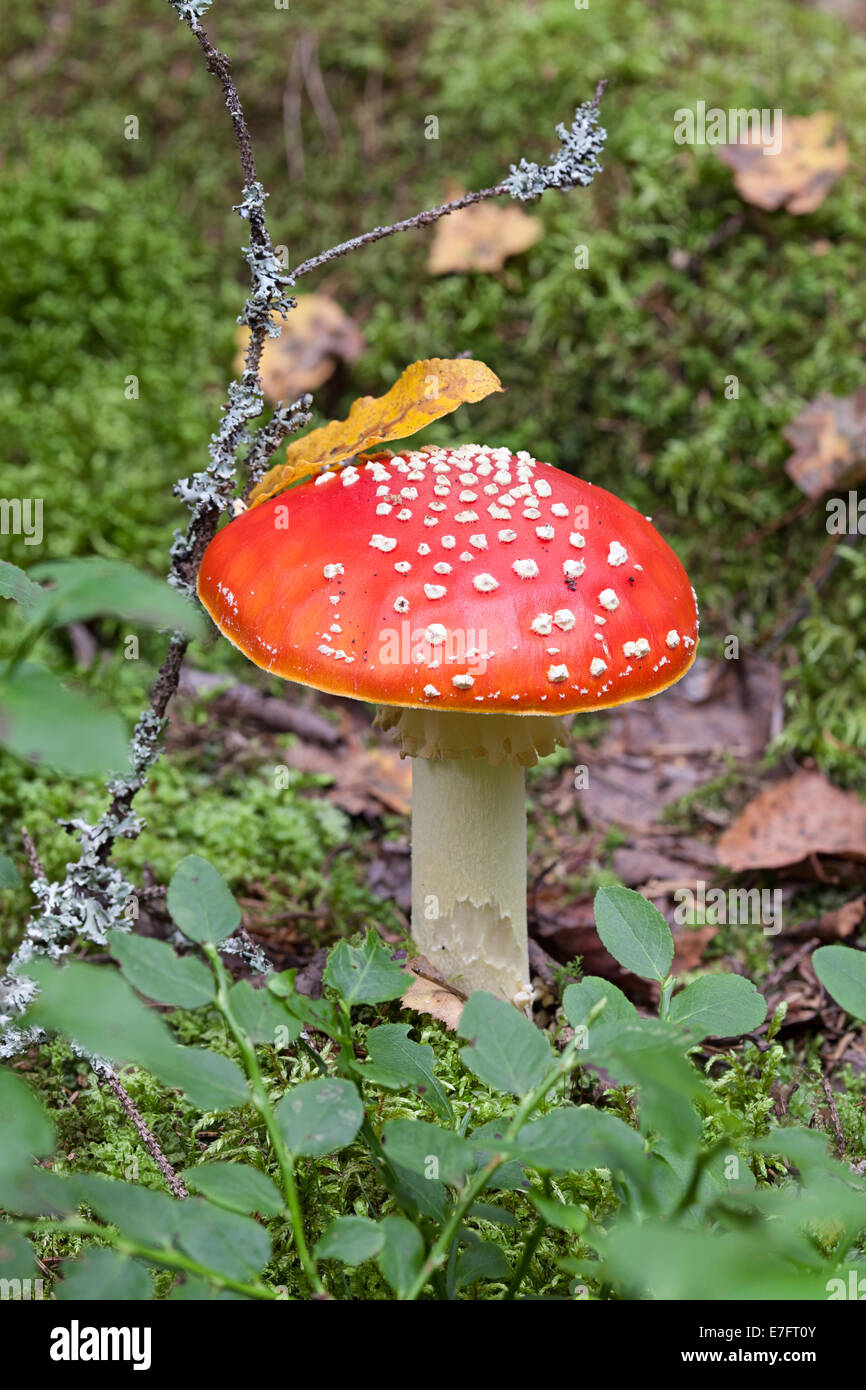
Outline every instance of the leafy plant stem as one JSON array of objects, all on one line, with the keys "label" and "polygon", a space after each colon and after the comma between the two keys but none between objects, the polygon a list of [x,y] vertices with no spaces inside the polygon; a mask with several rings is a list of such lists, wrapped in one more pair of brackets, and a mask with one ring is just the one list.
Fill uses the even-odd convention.
[{"label": "leafy plant stem", "polygon": [[325,1295],[325,1290],[307,1244],[293,1160],[282,1138],[266,1090],[254,1047],[248,1035],[235,1020],[228,999],[228,974],[215,946],[210,943],[203,943],[203,949],[213,969],[217,983],[216,1003],[239,1049],[250,1085],[253,1102],[264,1123],[280,1169],[286,1203],[292,1226],[297,1251],[304,1273],[312,1291],[318,1295]]},{"label": "leafy plant stem", "polygon": [[[463,1189],[451,1215],[431,1249],[416,1279],[404,1297],[408,1302],[417,1299],[431,1276],[442,1264],[470,1206],[484,1190],[493,1174],[505,1160],[505,1154],[492,1156]],[[506,1140],[513,1140],[527,1119],[542,1102],[553,1085],[576,1065],[575,1056],[578,1049],[579,1037],[575,1036],[540,1083],[526,1095],[516,1111],[506,1131]]]},{"label": "leafy plant stem", "polygon": [[144,1246],[106,1227],[83,1220],[58,1221],[53,1219],[32,1220],[11,1220],[8,1224],[24,1233],[38,1234],[59,1232],[96,1237],[122,1254],[202,1277],[221,1287],[227,1288],[251,1298],[273,1301],[280,1296],[261,1283],[250,1284],[230,1278],[195,1261],[178,1251]]},{"label": "leafy plant stem", "polygon": [[[505,1299],[510,1301],[514,1299],[528,1271],[537,1248],[547,1228],[547,1222],[543,1217],[539,1216],[526,1241],[520,1261],[505,1294]],[[543,1183],[545,1195],[550,1197],[552,1189],[549,1178],[545,1177]]]}]

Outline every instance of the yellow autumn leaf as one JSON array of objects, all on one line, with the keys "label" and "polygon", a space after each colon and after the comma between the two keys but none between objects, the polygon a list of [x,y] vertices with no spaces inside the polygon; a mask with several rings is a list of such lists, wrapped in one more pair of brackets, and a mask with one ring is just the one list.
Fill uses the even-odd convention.
[{"label": "yellow autumn leaf", "polygon": [[746,202],[770,211],[783,207],[790,213],[800,215],[814,211],[821,205],[830,189],[846,170],[849,160],[847,140],[838,117],[830,111],[818,111],[807,117],[781,116],[781,147],[774,153],[763,133],[750,131],[748,139],[717,147],[716,154],[734,173],[734,182],[739,194]]},{"label": "yellow autumn leaf", "polygon": [[[364,348],[363,337],[354,322],[332,298],[320,293],[297,296],[295,308],[286,315],[274,315],[282,330],[278,338],[266,338],[260,362],[259,371],[265,398],[268,402],[292,401],[305,393],[314,391],[333,375],[339,361],[353,363]],[[236,376],[242,373],[250,336],[250,329],[242,325],[235,336],[239,349],[234,365]]]},{"label": "yellow autumn leaf", "polygon": [[[499,206],[489,201],[462,209],[443,218],[438,222],[427,264],[428,273],[436,275],[474,271],[494,274],[502,269],[507,258],[523,253],[541,237],[543,229],[539,221],[529,216],[515,205]],[[448,191],[449,200],[459,198],[464,190],[452,186]]]},{"label": "yellow autumn leaf", "polygon": [[482,362],[469,359],[433,359],[417,362],[408,367],[383,397],[362,397],[354,402],[345,421],[333,421],[288,445],[284,462],[268,471],[250,494],[251,507],[261,504],[298,480],[378,445],[409,437],[436,420],[452,412],[462,404],[476,402],[495,392],[504,390],[497,376]]}]

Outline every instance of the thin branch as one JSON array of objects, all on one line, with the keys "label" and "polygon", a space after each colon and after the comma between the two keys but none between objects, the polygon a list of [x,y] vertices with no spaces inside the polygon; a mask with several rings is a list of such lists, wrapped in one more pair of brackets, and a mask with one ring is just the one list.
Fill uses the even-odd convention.
[{"label": "thin branch", "polygon": [[43,880],[47,877],[41,862],[36,846],[26,827],[22,825],[20,830],[21,838],[27,860],[34,879]]},{"label": "thin branch", "polygon": [[247,478],[242,496],[245,503],[252,489],[266,470],[269,461],[284,438],[307,424],[311,420],[310,408],[313,399],[310,394],[306,394],[289,406],[277,406],[270,421],[256,433],[245,461]]},{"label": "thin branch", "polygon": [[508,194],[523,201],[534,201],[550,188],[564,189],[589,183],[600,169],[597,160],[607,133],[597,125],[597,113],[608,80],[604,79],[598,83],[594,97],[577,110],[574,121],[568,130],[561,124],[557,129],[562,148],[551,156],[551,163],[543,167],[521,160],[519,166],[512,165],[509,177],[497,184],[467,194],[384,227],[379,227],[337,245],[301,263],[290,273],[293,282],[335,260],[376,241],[400,232],[428,226],[446,216],[488,199]]},{"label": "thin branch", "polygon": [[148,1150],[160,1169],[173,1196],[180,1200],[188,1197],[188,1190],[183,1180],[176,1172],[162,1151],[157,1140],[146,1124],[139,1110],[111,1067],[103,1066],[97,1069],[99,1080],[107,1084],[117,1099]]},{"label": "thin branch", "polygon": [[430,225],[444,216],[492,197],[500,196],[508,191],[505,182],[484,189],[469,193],[459,198],[424,211],[385,227],[378,227],[329,249],[303,262],[291,271],[293,282],[326,264],[376,241],[396,233]]},{"label": "thin branch", "polygon": [[828,1107],[830,1120],[834,1136],[838,1158],[843,1160],[845,1153],[845,1142],[843,1134],[833,1092],[827,1077],[822,1070],[821,1077],[821,1082]]},{"label": "thin branch", "polygon": [[[94,1068],[100,1081],[106,1083],[115,1095],[142,1140],[162,1172],[171,1191],[177,1199],[188,1197],[188,1190],[163,1153],[158,1142],[141,1115],[139,1110],[113,1070],[108,1064],[102,1063]],[[21,826],[21,835],[29,865],[36,880],[46,881],[46,874],[41,862],[36,845],[26,828]]]}]

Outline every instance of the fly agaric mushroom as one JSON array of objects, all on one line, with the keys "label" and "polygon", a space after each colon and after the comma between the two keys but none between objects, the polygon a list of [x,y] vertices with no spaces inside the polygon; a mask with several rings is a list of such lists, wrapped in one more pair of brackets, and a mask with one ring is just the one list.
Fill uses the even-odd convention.
[{"label": "fly agaric mushroom", "polygon": [[371,457],[327,472],[244,513],[220,531],[207,548],[199,571],[198,595],[222,632],[259,668],[322,691],[377,703],[377,724],[391,731],[413,763],[412,933],[418,948],[467,994],[480,987],[524,1007],[531,1001],[527,944],[525,769],[568,738],[563,716],[652,696],[680,678],[694,660],[698,626],[695,596],[679,560],[646,518],[605,490],[509,449],[466,445]]}]

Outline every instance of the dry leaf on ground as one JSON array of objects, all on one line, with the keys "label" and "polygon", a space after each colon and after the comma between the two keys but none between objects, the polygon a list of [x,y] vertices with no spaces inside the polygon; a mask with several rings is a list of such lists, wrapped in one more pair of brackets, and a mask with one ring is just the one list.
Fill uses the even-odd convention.
[{"label": "dry leaf on ground", "polygon": [[680,928],[674,932],[674,941],[675,949],[672,973],[678,975],[696,970],[701,965],[705,949],[718,933],[719,928],[715,926],[703,926],[695,928]]},{"label": "dry leaf on ground", "polygon": [[411,808],[411,760],[401,760],[397,749],[388,745],[367,747],[355,735],[348,737],[337,752],[305,742],[299,742],[284,750],[285,761],[291,766],[306,773],[323,774],[333,779],[333,786],[325,792],[326,797],[350,815],[381,819],[384,811],[407,816]]},{"label": "dry leaf on ground", "polygon": [[406,968],[417,976],[400,1000],[402,1007],[426,1014],[443,1023],[452,1031],[456,1031],[465,1003],[465,998],[445,982],[439,973],[422,955],[408,962]]},{"label": "dry leaf on ground", "polygon": [[804,0],[810,8],[816,9],[835,16],[855,30],[866,31],[866,11],[863,6],[862,0]]},{"label": "dry leaf on ground", "polygon": [[810,498],[817,498],[832,488],[854,486],[866,477],[866,388],[862,388],[849,397],[840,397],[824,392],[807,405],[797,417],[783,430],[783,435],[796,451],[785,463],[786,471],[799,488]]},{"label": "dry leaf on ground", "polygon": [[[543,234],[542,224],[513,204],[505,205],[484,201],[452,213],[438,222],[427,264],[428,273],[436,275],[454,272],[475,271],[493,273],[500,271],[508,257],[520,254],[530,248]],[[448,191],[449,201],[462,197],[463,190],[458,188]]]},{"label": "dry leaf on ground", "polygon": [[824,914],[818,923],[817,932],[823,942],[852,937],[866,916],[866,896],[860,896]]},{"label": "dry leaf on ground", "polygon": [[[764,154],[765,139],[750,129],[748,140],[718,146],[715,153],[734,173],[734,182],[738,192],[745,201],[766,210],[775,210],[783,206],[791,214],[806,214],[818,208],[831,188],[848,167],[848,147],[843,127],[835,113],[820,111],[804,117],[783,115],[774,119],[781,120],[781,148],[777,154]],[[774,121],[774,136],[779,134]]]},{"label": "dry leaf on ground", "polygon": [[720,862],[735,871],[764,868],[777,868],[796,863],[816,853],[866,862],[866,804],[856,794],[835,788],[821,773],[805,771],[774,784],[756,797],[722,836],[717,847]]},{"label": "dry leaf on ground", "polygon": [[[260,372],[265,400],[292,402],[305,393],[314,391],[332,375],[339,361],[351,363],[363,352],[364,340],[356,324],[335,301],[323,294],[298,295],[296,307],[286,315],[276,315],[282,329],[279,338],[266,338],[260,365]],[[245,326],[240,326],[236,338],[239,349],[234,365],[235,374],[241,375],[251,331]]]},{"label": "dry leaf on ground", "polygon": [[444,359],[432,358],[417,362],[407,367],[398,380],[384,396],[360,398],[354,402],[345,421],[334,421],[289,444],[283,463],[268,471],[251,493],[251,506],[262,503],[296,481],[380,444],[407,438],[436,420],[452,412],[462,404],[475,402],[504,389],[495,374],[483,363],[469,359]]},{"label": "dry leaf on ground", "polygon": [[628,829],[632,844],[639,829],[657,824],[666,806],[726,770],[728,756],[749,760],[759,756],[782,725],[781,681],[777,670],[769,663],[745,656],[738,662],[711,662],[699,656],[686,676],[661,699],[633,702],[613,711],[601,746],[582,752],[575,761],[588,765],[588,785],[579,791],[567,786],[567,809],[577,804],[593,824],[620,824]]}]

